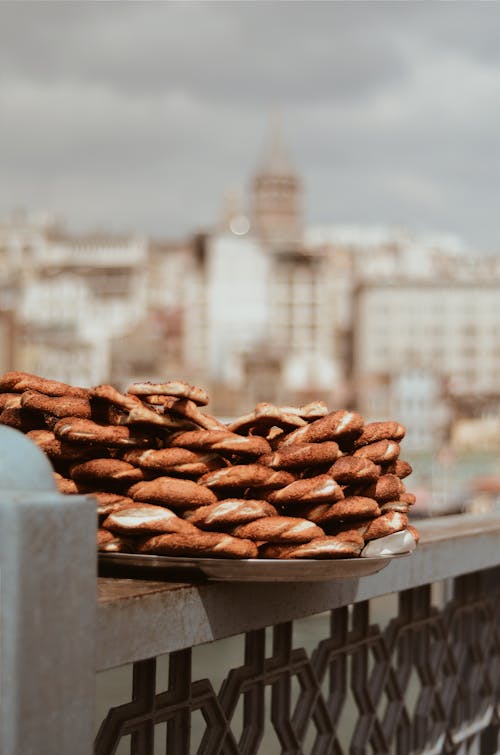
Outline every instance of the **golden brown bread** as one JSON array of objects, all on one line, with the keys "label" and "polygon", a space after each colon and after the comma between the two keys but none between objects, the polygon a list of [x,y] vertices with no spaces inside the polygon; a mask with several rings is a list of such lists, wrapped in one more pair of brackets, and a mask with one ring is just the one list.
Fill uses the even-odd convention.
[{"label": "golden brown bread", "polygon": [[119,459],[101,458],[97,458],[72,466],[70,471],[72,479],[79,483],[100,488],[105,483],[119,483],[125,485],[130,485],[144,479],[144,474],[141,469]]},{"label": "golden brown bread", "polygon": [[211,490],[192,481],[173,477],[162,476],[150,481],[139,482],[129,488],[128,493],[135,501],[147,502],[182,509],[191,508],[217,502],[217,497]]},{"label": "golden brown bread", "polygon": [[397,422],[393,421],[384,421],[380,422],[373,422],[365,424],[361,434],[354,442],[354,447],[359,447],[386,439],[400,441],[404,438],[406,432],[406,428]]},{"label": "golden brown bread", "polygon": [[119,447],[123,446],[134,447],[147,446],[151,441],[147,435],[135,433],[128,427],[111,425],[103,426],[91,420],[72,417],[67,417],[58,421],[54,426],[53,431],[57,438],[75,443],[104,445],[112,447]]},{"label": "golden brown bread", "polygon": [[342,489],[329,475],[324,474],[314,477],[298,480],[276,491],[268,496],[268,500],[274,504],[286,506],[293,504],[311,502],[318,503],[325,502],[332,503],[341,499],[344,497]]},{"label": "golden brown bread", "polygon": [[153,449],[136,449],[126,452],[123,456],[124,460],[137,465],[151,473],[193,476],[202,475],[213,470],[226,466],[226,461],[219,455],[212,453],[200,451],[193,451],[183,448],[171,448]]},{"label": "golden brown bread", "polygon": [[313,538],[322,536],[324,533],[322,529],[316,525],[302,518],[285,516],[271,516],[258,519],[243,525],[239,525],[232,530],[232,534],[238,537],[245,538],[256,541],[263,541],[277,543],[302,543],[307,542]]},{"label": "golden brown bread", "polygon": [[31,390],[40,392],[50,396],[72,396],[84,398],[88,396],[88,389],[71,386],[61,382],[44,378],[24,372],[11,371],[3,374],[0,378],[0,392],[7,392],[5,391],[20,393]]},{"label": "golden brown bread", "polygon": [[146,396],[163,395],[172,396],[177,398],[188,399],[199,405],[204,405],[208,404],[209,398],[207,392],[202,388],[197,386],[193,386],[182,380],[171,380],[163,383],[141,382],[134,382],[128,387],[127,392],[138,396]]},{"label": "golden brown bread", "polygon": [[354,457],[361,457],[370,459],[376,464],[382,464],[395,461],[398,458],[400,450],[399,444],[395,441],[389,440],[381,440],[374,443],[365,445],[357,449],[354,453]]},{"label": "golden brown bread", "polygon": [[363,418],[357,412],[341,411],[333,412],[298,429],[288,434],[283,440],[280,447],[301,443],[332,441],[336,441],[344,436],[348,436],[360,433],[363,426]]},{"label": "golden brown bread", "polygon": [[238,559],[255,558],[258,554],[257,546],[249,540],[233,537],[225,533],[209,532],[199,530],[195,536],[189,535],[188,537],[179,533],[158,535],[141,542],[138,546],[138,552],[142,553],[172,556],[215,557],[234,558]]},{"label": "golden brown bread", "polygon": [[319,443],[307,443],[285,446],[273,453],[264,455],[258,461],[275,469],[290,470],[302,470],[316,465],[331,464],[339,457],[340,451],[337,443],[333,441],[327,441]]},{"label": "golden brown bread", "polygon": [[250,487],[255,488],[264,487],[268,489],[280,488],[293,482],[295,478],[292,474],[281,471],[276,471],[261,464],[240,464],[226,467],[208,473],[203,475],[199,478],[198,483],[215,490],[230,488],[245,488]]},{"label": "golden brown bread", "polygon": [[298,559],[316,559],[349,558],[359,556],[363,545],[362,539],[354,537],[350,539],[333,536],[322,536],[312,540],[305,544],[290,546],[271,544],[266,544],[259,548],[259,558]]},{"label": "golden brown bread", "polygon": [[193,450],[209,450],[216,451],[223,455],[232,454],[240,455],[250,457],[257,457],[263,454],[269,453],[271,449],[268,442],[264,438],[257,436],[244,436],[228,431],[221,431],[196,430],[179,433],[173,436],[170,440],[170,444],[175,447],[187,448]]},{"label": "golden brown bread", "polygon": [[380,514],[380,509],[377,503],[374,499],[362,496],[351,496],[338,501],[332,504],[326,503],[306,506],[301,509],[301,514],[310,520],[322,526],[328,523],[356,519],[363,519],[376,516]]},{"label": "golden brown bread", "polygon": [[179,517],[166,507],[140,503],[133,505],[128,505],[109,514],[101,526],[116,534],[125,536],[142,535],[149,533],[182,533],[188,536],[197,534],[197,528],[187,521]]},{"label": "golden brown bread", "polygon": [[265,501],[252,499],[241,499],[231,498],[222,500],[212,504],[183,512],[183,517],[193,524],[201,529],[224,529],[265,517],[270,516],[277,516],[278,512],[273,506]]},{"label": "golden brown bread", "polygon": [[347,455],[339,457],[327,472],[341,485],[351,485],[355,483],[368,483],[372,482],[378,478],[380,474],[381,468],[368,458]]},{"label": "golden brown bread", "polygon": [[362,494],[381,502],[397,499],[400,494],[404,492],[404,486],[399,477],[392,474],[383,474],[375,481],[363,488]]}]

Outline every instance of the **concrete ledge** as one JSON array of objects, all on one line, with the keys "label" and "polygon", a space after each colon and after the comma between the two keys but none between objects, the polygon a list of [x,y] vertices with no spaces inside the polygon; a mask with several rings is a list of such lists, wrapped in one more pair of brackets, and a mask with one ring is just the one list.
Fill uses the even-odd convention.
[{"label": "concrete ledge", "polygon": [[104,578],[98,579],[97,671],[286,621],[318,613],[327,610],[500,565],[500,513],[483,515],[462,515],[423,521],[417,525],[422,537],[416,552],[409,557],[396,560],[378,574],[356,579],[297,584],[271,583],[213,583],[198,585],[179,583]]}]

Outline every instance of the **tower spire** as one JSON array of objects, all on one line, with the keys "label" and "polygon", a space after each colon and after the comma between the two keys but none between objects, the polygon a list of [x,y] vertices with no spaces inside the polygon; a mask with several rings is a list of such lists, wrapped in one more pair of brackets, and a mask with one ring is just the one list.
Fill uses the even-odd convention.
[{"label": "tower spire", "polygon": [[284,139],[280,115],[274,114],[272,121],[270,136],[259,169],[253,180],[252,205],[252,228],[265,242],[278,247],[295,245],[300,241],[301,221],[301,183],[292,165]]}]

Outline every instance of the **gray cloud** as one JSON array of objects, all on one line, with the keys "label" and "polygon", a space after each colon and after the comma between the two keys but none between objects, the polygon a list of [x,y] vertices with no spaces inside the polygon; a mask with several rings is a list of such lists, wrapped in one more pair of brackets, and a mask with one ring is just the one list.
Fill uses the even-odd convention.
[{"label": "gray cloud", "polygon": [[56,210],[76,229],[94,226],[130,229],[171,236],[212,224],[217,218],[226,188],[247,183],[258,162],[272,109],[280,107],[294,163],[305,179],[307,222],[386,222],[456,231],[476,245],[500,251],[495,219],[498,191],[497,160],[500,144],[500,49],[496,43],[500,6],[495,3],[275,2],[220,2],[2,3],[0,13],[0,215],[19,205]]}]

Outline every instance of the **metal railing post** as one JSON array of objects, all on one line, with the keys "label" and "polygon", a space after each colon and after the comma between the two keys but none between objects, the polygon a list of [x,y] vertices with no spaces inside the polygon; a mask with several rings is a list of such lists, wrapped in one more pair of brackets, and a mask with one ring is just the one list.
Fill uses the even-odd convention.
[{"label": "metal railing post", "polygon": [[92,755],[94,733],[96,597],[95,503],[83,496],[63,496],[56,491],[49,462],[40,450],[22,434],[0,425],[0,754],[8,755]]}]

